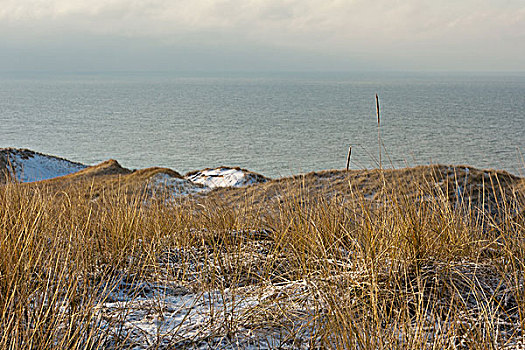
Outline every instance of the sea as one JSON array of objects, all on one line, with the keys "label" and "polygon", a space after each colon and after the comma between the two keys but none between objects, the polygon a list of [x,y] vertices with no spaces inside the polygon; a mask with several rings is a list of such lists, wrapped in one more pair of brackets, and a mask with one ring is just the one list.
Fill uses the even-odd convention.
[{"label": "sea", "polygon": [[[298,72],[227,73],[120,72],[111,73],[0,73],[0,147],[27,148],[91,165],[112,158],[131,169],[155,166],[169,167],[181,173],[207,167],[238,166],[272,177],[278,177],[328,169],[341,169],[346,166],[348,150],[352,146],[350,169],[395,168],[431,164],[448,164],[501,169],[519,175],[525,174],[525,73],[513,73]],[[380,122],[378,126],[375,94],[380,104]]]}]

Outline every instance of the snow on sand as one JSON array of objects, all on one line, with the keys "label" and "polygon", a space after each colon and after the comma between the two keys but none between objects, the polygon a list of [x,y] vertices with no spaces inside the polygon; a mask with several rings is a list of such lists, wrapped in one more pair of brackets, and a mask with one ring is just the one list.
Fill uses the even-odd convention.
[{"label": "snow on sand", "polygon": [[152,176],[149,180],[149,185],[150,189],[159,190],[167,190],[171,196],[176,197],[185,196],[205,192],[210,189],[199,184],[194,183],[186,179],[174,177],[169,174],[165,173],[159,173]]},{"label": "snow on sand", "polygon": [[[244,169],[221,166],[217,168],[209,168],[202,170],[190,172],[183,178],[174,177],[167,173],[158,173],[149,178],[149,187],[157,189],[166,188],[175,196],[184,196],[209,191],[215,188],[226,187],[243,187],[267,181],[269,179],[261,175]],[[0,149],[0,168],[5,167],[10,174],[19,182],[34,182],[62,176],[74,173],[86,168],[86,165],[49,155],[45,155],[31,150],[7,148],[8,149]]]},{"label": "snow on sand", "polygon": [[187,179],[195,183],[197,183],[212,189],[219,187],[242,187],[257,183],[266,182],[268,179],[261,175],[239,168],[219,167],[214,169],[206,169],[199,171],[186,174]]},{"label": "snow on sand", "polygon": [[80,163],[73,162],[54,156],[46,155],[28,150],[8,149],[0,150],[0,156],[4,156],[8,171],[13,175],[18,182],[32,182],[44,180],[62,176],[77,172],[87,167],[87,166]]},{"label": "snow on sand", "polygon": [[[216,290],[194,293],[183,287],[149,284],[142,295],[130,296],[116,289],[114,295],[94,307],[98,329],[118,341],[120,339],[127,339],[127,345],[136,349],[156,348],[229,349],[269,349],[273,348],[292,349],[306,349],[313,336],[311,325],[314,312],[310,292],[303,280],[278,286],[270,285],[263,287],[243,287],[235,289]],[[279,304],[285,301],[289,301],[288,320],[282,322],[287,325],[287,330],[271,326],[261,319],[276,312]]]},{"label": "snow on sand", "polygon": [[266,182],[269,179],[259,174],[238,168],[220,167],[213,169],[206,169],[189,173],[183,178],[178,178],[166,173],[159,173],[152,176],[149,180],[149,188],[155,190],[167,190],[172,197],[178,197],[196,194],[200,193],[203,194],[216,188],[227,187],[243,187],[258,183]]}]

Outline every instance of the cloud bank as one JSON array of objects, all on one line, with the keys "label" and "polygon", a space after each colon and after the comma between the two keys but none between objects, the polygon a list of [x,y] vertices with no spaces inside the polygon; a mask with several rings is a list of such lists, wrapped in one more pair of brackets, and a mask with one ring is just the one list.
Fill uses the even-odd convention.
[{"label": "cloud bank", "polygon": [[5,69],[32,69],[62,67],[73,69],[115,69],[119,67],[133,69],[166,69],[175,68],[203,70],[228,69],[264,69],[289,70],[295,68],[326,70],[383,69],[476,70],[525,70],[525,3],[521,0],[432,0],[283,0],[194,0],[190,1],[156,0],[96,0],[88,1],[66,0],[4,0],[0,10],[0,43],[4,53],[0,53],[0,61]]}]

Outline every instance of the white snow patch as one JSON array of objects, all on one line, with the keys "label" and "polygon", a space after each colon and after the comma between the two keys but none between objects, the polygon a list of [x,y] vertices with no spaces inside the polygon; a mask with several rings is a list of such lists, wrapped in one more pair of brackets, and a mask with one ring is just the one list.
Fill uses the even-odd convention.
[{"label": "white snow patch", "polygon": [[[182,179],[171,176],[165,173],[160,173],[153,176],[150,181],[152,188],[159,188],[164,187],[169,189],[173,195],[178,197],[208,191],[215,188],[222,187],[242,187],[267,181],[267,177],[239,168],[220,167],[213,169],[205,169],[192,174]],[[86,168],[86,165],[66,160],[58,157],[42,154],[28,150],[22,149],[8,149],[0,150],[0,156],[4,155],[7,164],[8,170],[18,182],[32,182],[44,180],[62,176],[74,173]]]},{"label": "white snow patch", "polygon": [[[133,348],[140,349],[155,347],[206,349],[210,348],[233,349],[290,348],[299,349],[308,348],[308,341],[313,335],[310,326],[312,312],[302,300],[307,298],[304,284],[291,283],[281,286],[270,286],[266,288],[247,287],[235,292],[231,290],[192,293],[188,290],[167,288],[163,286],[152,286],[149,295],[128,298],[119,296],[118,301],[102,302],[95,307],[100,329],[105,333],[114,335],[115,339],[128,339]],[[291,333],[271,327],[253,326],[251,319],[259,314],[266,314],[269,306],[278,307],[279,302],[286,299],[292,301],[290,305],[306,318],[297,318],[291,325]]]},{"label": "white snow patch", "polygon": [[249,172],[245,170],[225,167],[220,167],[213,169],[206,169],[195,173],[187,177],[187,179],[194,183],[197,183],[210,188],[227,187],[242,187],[261,182],[265,182],[266,178],[258,174]]},{"label": "white snow patch", "polygon": [[150,189],[160,190],[164,189],[168,191],[171,196],[176,197],[185,196],[198,193],[209,191],[209,189],[198,184],[196,184],[186,179],[176,178],[178,177],[173,177],[166,173],[158,173],[150,178]]},{"label": "white snow patch", "polygon": [[86,168],[87,166],[82,164],[73,162],[56,157],[45,155],[30,151],[9,150],[8,153],[9,162],[8,169],[12,175],[14,170],[14,175],[17,181],[22,182],[34,182],[49,179],[74,173]]}]

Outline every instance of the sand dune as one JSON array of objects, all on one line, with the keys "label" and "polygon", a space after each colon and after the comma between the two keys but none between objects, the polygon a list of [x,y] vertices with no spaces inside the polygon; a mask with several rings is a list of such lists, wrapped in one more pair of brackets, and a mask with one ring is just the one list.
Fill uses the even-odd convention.
[{"label": "sand dune", "polygon": [[12,177],[19,182],[35,182],[67,175],[81,170],[86,168],[86,165],[61,158],[36,152],[26,149],[21,149],[8,148],[4,149],[0,149],[0,172],[4,181],[6,176]]}]

